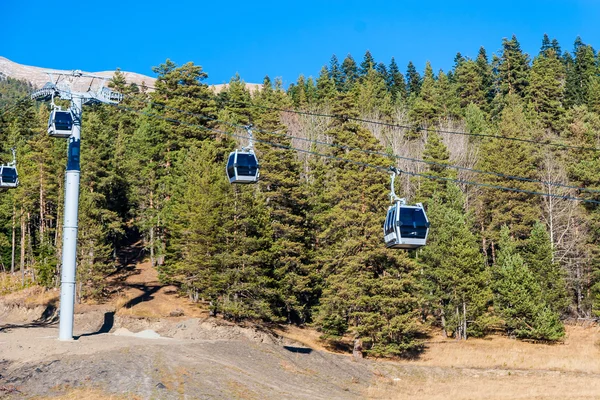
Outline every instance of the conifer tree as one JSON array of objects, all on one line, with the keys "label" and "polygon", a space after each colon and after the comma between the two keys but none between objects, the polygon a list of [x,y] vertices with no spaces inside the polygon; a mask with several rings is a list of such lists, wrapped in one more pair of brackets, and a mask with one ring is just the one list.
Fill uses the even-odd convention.
[{"label": "conifer tree", "polygon": [[[307,322],[310,318],[310,308],[315,300],[313,291],[315,274],[310,265],[305,242],[306,233],[305,231],[307,206],[305,188],[301,186],[300,165],[294,152],[285,147],[291,147],[291,140],[285,136],[285,127],[280,121],[279,113],[265,109],[254,119],[257,125],[256,138],[276,145],[262,146],[259,153],[261,168],[261,178],[259,184],[262,196],[264,196],[271,226],[272,237],[269,255],[272,265],[273,276],[277,283],[278,307],[282,316],[289,322]],[[257,104],[267,108],[286,108],[287,98],[282,90],[273,90],[269,85],[264,85],[256,98]],[[269,134],[274,131],[278,134]]]},{"label": "conifer tree", "polygon": [[343,73],[336,55],[335,54],[330,58],[329,73],[329,78],[333,80],[335,87],[336,91],[342,91],[344,88],[344,78]]},{"label": "conifer tree", "polygon": [[504,322],[508,333],[519,338],[553,341],[560,340],[565,334],[564,327],[557,313],[553,311],[544,300],[542,289],[535,276],[523,259],[517,252],[515,244],[510,237],[510,230],[505,226],[501,230],[497,263],[494,267],[494,302],[495,308]]},{"label": "conifer tree", "polygon": [[[494,86],[494,78],[492,68],[488,60],[487,54],[485,49],[482,45],[479,50],[477,59],[475,60],[477,67],[477,72],[481,78],[482,86],[482,90],[484,94],[486,100],[488,104],[491,103],[496,94]],[[483,108],[488,110],[488,107]]]},{"label": "conifer tree", "polygon": [[328,70],[326,66],[323,66],[321,70],[320,74],[316,82],[316,88],[319,102],[327,104],[331,102],[336,95],[335,83],[331,77]]},{"label": "conifer tree", "polygon": [[264,204],[264,198],[251,186],[229,185],[222,166],[227,152],[206,141],[200,150],[194,147],[182,151],[174,166],[178,173],[178,183],[174,201],[169,203],[171,233],[168,250],[170,256],[162,271],[167,280],[179,284],[195,300],[203,298],[209,302],[212,314],[222,313],[227,318],[237,321],[248,318],[258,318],[268,320],[278,320],[273,308],[276,296],[269,258],[271,242],[270,222]]},{"label": "conifer tree", "polygon": [[[427,175],[438,178],[451,179],[456,179],[456,171],[445,167],[444,164],[449,164],[450,154],[438,133],[432,131],[428,133],[423,156],[423,160],[433,163],[428,165]],[[446,192],[447,182],[443,180],[435,179],[422,179],[420,183],[417,192],[419,201],[427,205],[428,201],[433,198],[434,194],[438,194],[440,201],[445,201],[444,194]]]},{"label": "conifer tree", "polygon": [[423,80],[418,95],[415,99],[409,114],[411,118],[416,124],[423,125],[431,125],[434,121],[438,113],[437,104],[437,94],[435,88],[435,78],[433,74],[433,70],[430,63],[427,61]]},{"label": "conifer tree", "polygon": [[384,82],[388,82],[390,78],[389,71],[388,73],[387,68],[385,64],[380,62],[376,65],[375,69],[379,75],[383,78]]},{"label": "conifer tree", "polygon": [[394,58],[392,57],[389,68],[389,75],[390,79],[388,84],[389,90],[392,95],[392,99],[395,103],[406,101],[407,97],[408,97],[407,92],[406,82],[404,76],[400,71],[396,62]]},{"label": "conifer tree", "polygon": [[359,72],[359,76],[362,77],[366,76],[371,69],[375,69],[377,65],[372,55],[368,49],[365,53],[363,60],[360,65]]},{"label": "conifer tree", "polygon": [[440,117],[455,118],[459,116],[461,112],[460,111],[459,103],[456,98],[455,87],[450,81],[449,78],[441,69],[435,82],[435,87],[436,97],[435,95],[436,108]]},{"label": "conifer tree", "polygon": [[466,339],[471,335],[479,336],[486,332],[487,326],[486,308],[491,300],[491,292],[488,287],[489,275],[479,248],[477,239],[471,231],[472,220],[464,213],[463,195],[456,185],[449,183],[434,195],[427,210],[431,227],[427,245],[421,253],[420,260],[424,265],[425,287],[432,307],[445,334],[452,331],[457,339]]},{"label": "conifer tree", "polygon": [[407,89],[408,95],[412,97],[416,97],[420,93],[421,83],[421,77],[417,71],[412,61],[409,61],[407,68],[406,76],[407,84]]},{"label": "conifer tree", "polygon": [[[577,37],[574,46],[574,58],[572,68],[567,67],[566,100],[567,104],[572,105],[579,105],[586,104],[588,99],[588,91],[590,83],[593,77],[598,75],[598,67],[596,61],[596,54],[594,49],[589,45],[584,44],[580,37]],[[565,60],[568,64],[569,59]]]},{"label": "conifer tree", "polygon": [[548,233],[545,226],[539,222],[534,225],[530,236],[526,242],[522,252],[522,256],[536,278],[540,286],[542,293],[542,298],[551,310],[559,314],[563,313],[567,308],[569,299],[567,293],[564,272],[561,268],[554,260],[554,256],[552,247]]},{"label": "conifer tree", "polygon": [[[363,342],[365,350],[372,355],[402,355],[420,347],[416,337],[418,330],[415,321],[417,303],[415,274],[416,266],[405,254],[388,250],[381,242],[381,224],[386,202],[385,189],[387,175],[358,165],[331,160],[325,176],[326,186],[322,195],[330,207],[321,211],[317,217],[319,247],[315,259],[325,278],[316,324],[325,334],[339,336],[349,332]],[[369,132],[354,122],[342,119],[335,119],[327,133],[336,144],[372,150],[380,150],[377,141]],[[332,155],[377,165],[388,164],[381,156],[333,148]],[[357,115],[348,95],[338,97],[334,114]]]},{"label": "conifer tree", "polygon": [[454,79],[457,86],[457,93],[460,98],[460,107],[463,109],[472,103],[480,107],[484,107],[486,104],[486,97],[485,86],[479,65],[471,60],[465,60],[455,69]]},{"label": "conifer tree", "polygon": [[344,90],[347,91],[351,90],[355,83],[358,79],[358,68],[356,63],[349,53],[342,63],[341,69],[343,74],[344,84]]},{"label": "conifer tree", "polygon": [[351,95],[355,93],[356,94],[357,108],[359,115],[363,116],[367,115],[371,115],[375,113],[380,113],[386,116],[390,116],[392,109],[392,100],[391,95],[387,90],[386,83],[383,77],[373,69],[370,69],[361,79],[360,83],[355,87],[355,91]]},{"label": "conifer tree", "polygon": [[503,49],[502,54],[499,60],[498,70],[500,82],[500,87],[503,94],[515,94],[524,97],[528,83],[529,61],[529,56],[521,51],[520,44],[514,34],[510,40],[503,39],[502,45]]},{"label": "conifer tree", "polygon": [[[480,208],[479,212],[480,222],[486,231],[485,235],[494,240],[498,238],[497,233],[502,225],[507,225],[515,236],[520,239],[524,239],[529,236],[530,231],[534,224],[539,218],[539,198],[523,192],[499,191],[491,189],[484,189],[480,201]],[[480,160],[479,167],[484,170],[534,179],[537,177],[536,167],[539,162],[539,157],[536,153],[535,147],[525,142],[490,139],[482,144],[482,156]],[[520,98],[515,95],[509,95],[499,123],[499,135],[515,138],[533,138],[539,135],[533,123],[527,118]],[[538,189],[534,184],[528,182],[516,181],[488,175],[480,178],[485,183],[507,186],[523,190],[534,191]]]},{"label": "conifer tree", "polygon": [[288,90],[288,94],[291,98],[295,106],[302,108],[306,106],[308,100],[306,90],[306,84],[304,76],[300,74],[296,85],[292,84]]},{"label": "conifer tree", "polygon": [[545,127],[558,131],[562,128],[562,119],[564,112],[563,108],[565,72],[564,67],[558,58],[554,50],[550,47],[541,55],[535,58],[530,74],[530,82],[528,88],[528,99],[533,108],[541,120]]}]

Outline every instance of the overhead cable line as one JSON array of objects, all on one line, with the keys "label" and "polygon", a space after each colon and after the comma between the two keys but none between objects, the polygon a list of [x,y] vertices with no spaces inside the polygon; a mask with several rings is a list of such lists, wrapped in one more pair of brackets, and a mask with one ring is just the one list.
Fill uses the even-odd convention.
[{"label": "overhead cable line", "polygon": [[[539,145],[558,147],[564,149],[587,151],[600,152],[600,148],[585,146],[577,146],[554,142],[530,139],[526,139],[486,133],[472,133],[461,131],[456,131],[433,128],[426,128],[416,125],[406,125],[375,120],[371,120],[340,114],[331,114],[281,108],[264,106],[248,102],[244,102],[228,99],[219,100],[227,103],[243,105],[249,107],[294,114],[330,118],[339,118],[377,125],[400,129],[413,129],[418,131],[435,132],[456,135],[484,138],[489,138],[527,143]],[[148,88],[156,90],[156,87],[146,86]],[[198,96],[189,96],[193,98]]]},{"label": "overhead cable line", "polygon": [[565,144],[538,140],[518,138],[500,135],[481,133],[473,133],[458,131],[453,131],[434,128],[426,128],[418,126],[413,126],[374,120],[370,120],[341,114],[330,114],[280,108],[263,106],[254,104],[225,99],[224,102],[240,104],[255,108],[259,108],[268,110],[301,115],[313,116],[329,118],[339,118],[377,125],[403,129],[413,129],[419,131],[434,132],[457,135],[485,138],[489,138],[528,143],[538,145],[542,145],[558,147],[566,149],[577,150],[600,152],[600,148],[583,146],[576,146]]},{"label": "overhead cable line", "polygon": [[[468,185],[514,192],[556,198],[565,200],[578,201],[583,203],[600,204],[600,201],[584,199],[577,197],[540,192],[514,188],[459,179],[448,178],[425,174],[406,171],[401,171],[408,175],[418,177]],[[343,162],[375,169],[381,172],[388,173],[389,169],[385,167],[335,156],[314,152],[315,151],[301,149],[286,145],[271,142],[259,139],[254,139],[255,142],[261,143],[275,147],[296,151],[316,156]],[[137,110],[133,108],[115,104],[114,107],[150,117],[211,132],[225,135],[242,139],[246,139],[248,137],[237,134],[186,122],[177,119],[166,117],[153,113]]]},{"label": "overhead cable line", "polygon": [[[282,133],[266,131],[255,127],[254,131],[301,141],[309,142],[309,143],[334,147],[346,150],[354,150],[368,154],[394,158],[417,163],[421,163],[459,170],[467,171],[479,174],[483,174],[511,180],[542,184],[544,185],[594,193],[600,193],[600,190],[572,185],[568,185],[559,183],[499,173],[433,161],[418,159],[365,149],[321,141],[314,139],[310,139],[293,136]],[[244,128],[244,125],[233,123],[204,115],[183,110],[168,106],[155,102],[142,100],[142,102],[195,117],[204,120],[217,122],[228,125],[235,128]]]}]

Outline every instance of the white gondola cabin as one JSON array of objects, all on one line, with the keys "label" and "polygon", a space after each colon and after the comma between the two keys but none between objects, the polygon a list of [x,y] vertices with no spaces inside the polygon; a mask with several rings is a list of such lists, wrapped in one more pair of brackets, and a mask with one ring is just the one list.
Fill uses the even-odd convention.
[{"label": "white gondola cabin", "polygon": [[0,165],[0,188],[14,188],[18,187],[19,182],[18,178],[18,174],[16,166],[16,160],[15,149],[13,149],[13,160],[10,164]]},{"label": "white gondola cabin", "polygon": [[384,240],[388,248],[411,249],[416,249],[426,245],[430,224],[422,204],[418,203],[415,205],[406,205],[405,199],[396,196],[394,188],[395,177],[401,172],[394,167],[390,167],[391,174],[391,188],[390,197],[393,203],[388,209],[383,228]]},{"label": "white gondola cabin", "polygon": [[226,170],[230,183],[247,184],[257,183],[259,178],[259,163],[253,149],[253,142],[252,125],[248,125],[246,128],[249,136],[249,141],[248,146],[230,153],[227,164]]},{"label": "white gondola cabin", "polygon": [[400,201],[396,201],[389,207],[384,225],[384,237],[387,248],[412,249],[416,249],[426,245],[430,224],[422,204],[419,203],[413,206],[404,204]]},{"label": "white gondola cabin", "polygon": [[57,107],[51,111],[48,123],[48,134],[55,137],[59,137],[66,138],[70,137],[72,132],[73,126],[73,116],[70,110],[64,111]]},{"label": "white gondola cabin", "polygon": [[253,152],[241,150],[237,150],[231,153],[230,153],[227,165],[227,173],[230,183],[250,184],[258,182],[259,176],[259,166],[257,158]]}]

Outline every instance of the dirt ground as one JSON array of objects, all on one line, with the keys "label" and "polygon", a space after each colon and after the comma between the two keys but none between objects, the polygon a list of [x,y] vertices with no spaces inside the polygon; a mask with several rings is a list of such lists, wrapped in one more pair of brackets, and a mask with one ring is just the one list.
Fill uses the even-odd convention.
[{"label": "dirt ground", "polygon": [[268,330],[259,326],[239,326],[208,316],[205,311],[175,293],[175,289],[158,283],[155,271],[146,264],[142,264],[113,279],[118,288],[109,304],[98,305],[89,304],[76,307],[75,341],[63,342],[57,340],[56,308],[57,292],[41,292],[35,289],[0,298],[0,399],[205,399],[573,399],[600,399],[600,329],[596,326],[568,326],[566,342],[555,345],[532,344],[495,336],[487,339],[471,339],[463,343],[434,336],[427,344],[427,351],[416,361],[396,361],[365,359],[355,362],[349,354],[333,354],[313,330],[291,327]]}]

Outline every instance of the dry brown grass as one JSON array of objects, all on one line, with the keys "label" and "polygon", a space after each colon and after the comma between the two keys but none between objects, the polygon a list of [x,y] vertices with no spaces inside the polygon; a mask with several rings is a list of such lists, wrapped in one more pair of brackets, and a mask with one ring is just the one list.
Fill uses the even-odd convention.
[{"label": "dry brown grass", "polygon": [[116,395],[107,393],[104,391],[98,389],[88,388],[78,388],[67,391],[66,393],[54,396],[34,397],[35,400],[51,400],[49,399],[58,400],[142,400],[142,397],[133,395],[123,394]]},{"label": "dry brown grass", "polygon": [[461,343],[450,339],[437,338],[428,342],[428,348],[420,359],[412,361],[392,362],[383,361],[379,366],[384,373],[377,375],[365,396],[372,399],[422,399],[426,400],[451,399],[600,399],[600,348],[597,344],[600,339],[599,327],[566,326],[567,336],[563,344],[551,345],[527,343],[498,336],[482,339],[472,339]]},{"label": "dry brown grass", "polygon": [[365,397],[369,399],[411,400],[415,399],[426,400],[447,400],[485,399],[502,400],[525,399],[529,400],[538,399],[598,399],[600,395],[600,379],[594,376],[565,376],[557,373],[549,376],[524,375],[520,376],[509,375],[501,376],[486,376],[483,371],[481,375],[467,376],[454,376],[445,378],[423,377],[408,377],[404,376],[395,381],[378,381],[367,390]]},{"label": "dry brown grass", "polygon": [[27,287],[31,285],[31,281],[29,277],[25,277],[25,285],[23,285],[21,274],[0,273],[0,295],[4,296],[11,293],[22,291],[24,286]]},{"label": "dry brown grass", "polygon": [[472,339],[458,342],[454,340],[438,338],[427,343],[428,348],[422,357],[410,364],[418,365],[462,368],[483,368],[528,369],[579,372],[600,374],[600,348],[596,345],[600,340],[600,329],[596,326],[589,327],[573,326],[566,326],[567,335],[564,343],[551,345],[528,343],[499,336],[494,336],[484,339]]},{"label": "dry brown grass", "polygon": [[[308,328],[304,328],[292,325],[286,325],[272,330],[278,335],[302,344],[311,349],[333,353],[340,353],[339,349],[335,349],[334,343],[321,338],[322,334],[314,329]],[[350,348],[352,340],[348,338],[343,338],[340,342],[342,346]]]},{"label": "dry brown grass", "polygon": [[329,351],[327,347],[327,343],[320,338],[320,333],[313,329],[303,328],[291,325],[287,325],[280,328],[274,329],[275,333],[281,336],[302,344],[314,350]]},{"label": "dry brown grass", "polygon": [[[2,303],[9,305],[16,305],[28,307],[45,306],[54,301],[57,301],[59,297],[59,293],[58,289],[49,289],[39,286],[31,286],[24,289],[20,289],[4,295],[2,297]],[[19,285],[20,287],[20,280]]]}]

